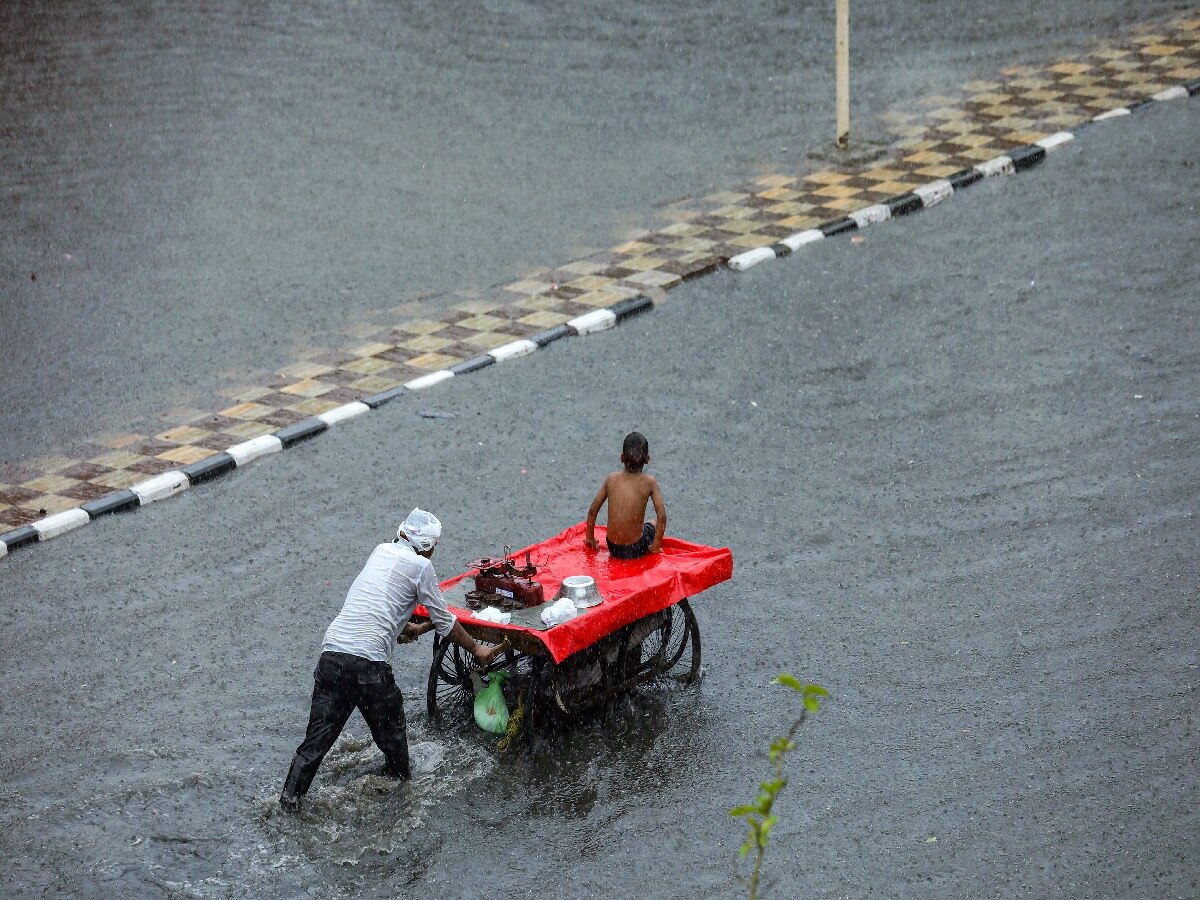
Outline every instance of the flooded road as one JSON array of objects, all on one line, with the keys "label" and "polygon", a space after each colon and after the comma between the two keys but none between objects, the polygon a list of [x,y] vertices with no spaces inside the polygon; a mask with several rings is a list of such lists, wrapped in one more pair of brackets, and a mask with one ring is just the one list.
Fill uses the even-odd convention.
[{"label": "flooded road", "polygon": [[[0,7],[0,283],[5,296],[0,333],[0,376],[7,388],[0,410],[0,463],[59,451],[100,431],[124,430],[179,405],[212,409],[214,392],[289,363],[300,349],[353,344],[351,330],[406,301],[510,280],[618,244],[630,229],[650,226],[669,201],[723,189],[763,170],[795,167],[833,135],[833,7],[827,3],[690,3],[684,16],[676,4],[497,2],[398,5],[377,0],[242,4],[41,4],[13,1]],[[854,134],[867,142],[884,138],[875,117],[891,105],[945,92],[1011,64],[1049,58],[1131,22],[1186,9],[1187,3],[1107,0],[1054,4],[918,3],[891,1],[854,10]]]},{"label": "flooded road", "polygon": [[[573,340],[388,406],[288,452],[166,502],[106,520],[4,560],[0,581],[0,893],[13,897],[736,897],[739,828],[727,815],[769,771],[763,748],[794,712],[770,679],[783,670],[827,686],[831,700],[802,730],[766,862],[770,897],[1194,897],[1197,880],[1197,643],[1200,339],[1194,293],[1198,260],[1181,236],[1195,229],[1195,102],[1174,100],[1091,133],[1028,174],[985,182],[933,210],[863,232],[863,243],[829,239],[789,259],[684,285],[660,308],[601,335]],[[445,577],[476,556],[547,537],[579,519],[630,426],[646,431],[675,535],[732,547],[735,577],[693,600],[704,643],[704,678],[697,688],[642,692],[528,754],[499,755],[472,725],[442,733],[427,724],[422,703],[430,643],[398,648],[392,662],[407,699],[417,778],[398,787],[373,775],[381,761],[358,715],[318,775],[302,820],[280,817],[275,800],[304,726],[320,637],[369,551],[416,502],[437,512],[446,527],[434,563]],[[1136,206],[1136,226],[1111,230]]]},{"label": "flooded road", "polygon": [[[714,752],[702,735],[706,702],[696,693],[628,697],[604,720],[594,717],[537,744],[536,752],[497,753],[494,738],[462,722],[444,730],[425,723],[423,690],[406,691],[414,778],[408,784],[379,776],[382,758],[357,714],[325,761],[300,818],[281,814],[276,799],[282,774],[265,745],[283,747],[302,736],[305,706],[300,678],[279,697],[259,695],[243,681],[230,687],[233,706],[221,714],[192,695],[221,686],[221,676],[208,667],[185,676],[192,685],[154,688],[171,699],[132,713],[137,686],[125,693],[119,673],[69,693],[91,695],[95,719],[79,711],[81,728],[64,769],[62,747],[40,744],[24,761],[28,778],[5,779],[4,817],[12,829],[0,841],[7,855],[2,880],[8,896],[183,897],[471,897],[495,887],[520,896],[542,896],[535,871],[561,874],[609,865],[615,829],[634,837],[664,832],[640,853],[646,874],[597,872],[559,896],[595,896],[616,887],[654,894],[663,887],[659,859],[663,846],[679,839],[677,813],[656,806],[665,794],[684,802],[693,788],[687,760]],[[219,727],[208,729],[169,708],[182,700]],[[670,875],[672,892],[696,883],[678,873]],[[143,727],[154,744],[133,745]],[[420,681],[416,660],[404,673]],[[58,741],[64,722],[52,727]]]},{"label": "flooded road", "polygon": [[[1195,306],[1198,101],[1173,101],[1088,134],[1033,172],[981,184],[933,210],[751,270],[684,285],[653,313],[393,404],[222,480],[3,559],[0,575],[0,894],[13,897],[724,898],[737,896],[738,825],[726,815],[770,771],[763,749],[794,712],[770,679],[783,670],[826,685],[831,701],[801,732],[766,865],[769,897],[1195,897],[1199,878],[1197,692],[1200,333]],[[497,277],[539,253],[604,241],[651,198],[702,189],[717,170],[752,168],[792,129],[737,104],[817,109],[820,93],[751,91],[787,58],[817,59],[776,5],[698,8],[688,33],[670,8],[600,8],[586,27],[536,5],[407,10],[401,24],[384,4],[266,5],[249,12],[156,5],[66,13],[10,4],[0,13],[5,113],[0,154],[4,315],[0,457],[237,371],[412,292]],[[357,714],[319,773],[302,819],[280,817],[275,799],[303,731],[320,637],[369,551],[418,502],[447,525],[434,565],[445,578],[476,557],[543,538],[577,521],[632,427],[647,432],[675,535],[732,547],[735,578],[695,599],[706,674],[696,689],[645,690],[528,753],[500,756],[474,727],[438,732],[422,711],[430,642],[397,649],[392,662],[407,701],[417,777],[401,786],[375,777],[381,760]],[[1097,17],[1119,24],[1125,4],[1055,5],[1062,29],[971,19],[937,77],[900,53],[870,72],[868,104],[1066,42]],[[933,17],[930,4],[906,4],[907,27],[863,10],[864,47]],[[745,61],[726,82],[697,57],[709,38]],[[657,113],[674,96],[713,118]],[[612,95],[633,98],[637,109],[604,106]],[[491,83],[488,103],[465,90]]]}]

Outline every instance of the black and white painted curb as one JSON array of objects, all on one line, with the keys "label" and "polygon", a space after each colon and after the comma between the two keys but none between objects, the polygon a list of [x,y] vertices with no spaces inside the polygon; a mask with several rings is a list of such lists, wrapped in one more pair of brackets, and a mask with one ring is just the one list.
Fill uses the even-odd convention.
[{"label": "black and white painted curb", "polygon": [[262,457],[286,449],[315,436],[334,426],[374,410],[397,398],[492,365],[526,356],[563,338],[586,335],[606,330],[631,317],[652,307],[654,302],[649,296],[639,295],[578,317],[556,327],[504,345],[447,369],[430,373],[390,390],[363,398],[285,427],[275,432],[240,443],[193,464],[152,477],[128,489],[116,491],[79,507],[55,514],[0,535],[0,558],[17,548],[53,538],[79,528],[104,515],[132,510],[178,494],[197,484],[225,475]]},{"label": "black and white painted curb", "polygon": [[[754,249],[730,258],[728,265],[734,271],[743,271],[766,261],[791,255],[802,246],[825,238],[860,229],[933,206],[987,177],[1013,174],[1040,164],[1047,155],[1074,139],[1074,133],[1063,131],[942,179],[938,180],[841,218],[789,236],[773,245]],[[1118,108],[1097,116],[1083,127],[1105,120],[1127,115],[1153,103],[1184,98],[1200,92],[1200,80],[1167,89],[1128,107]]]},{"label": "black and white painted curb", "polygon": [[[317,435],[332,427],[378,408],[399,397],[502,362],[526,356],[562,338],[585,335],[609,329],[629,317],[651,308],[655,303],[649,296],[639,295],[579,317],[525,339],[514,341],[444,370],[433,372],[390,390],[367,397],[237,445],[198,462],[156,476],[77,507],[44,518],[0,535],[0,558],[15,549],[62,535],[105,515],[128,511],[178,494],[195,485],[225,475],[264,456],[281,451]],[[1074,139],[1072,132],[1061,132],[881,203],[783,239],[779,243],[733,256],[727,265],[735,271],[745,270],[767,260],[788,256],[806,244],[880,223],[936,205],[984,178],[1017,173],[1041,163],[1048,154]],[[1101,114],[1085,125],[1130,114],[1153,103],[1188,97],[1200,93],[1200,80],[1162,91],[1137,103]]]}]

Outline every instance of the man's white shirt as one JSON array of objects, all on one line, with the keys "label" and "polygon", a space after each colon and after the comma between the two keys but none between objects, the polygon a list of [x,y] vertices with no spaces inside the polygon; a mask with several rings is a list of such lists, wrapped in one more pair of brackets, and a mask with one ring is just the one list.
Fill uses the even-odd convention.
[{"label": "man's white shirt", "polygon": [[457,620],[449,611],[439,588],[432,563],[402,540],[378,545],[349,589],[341,611],[328,627],[321,650],[345,653],[380,662],[386,662],[399,632],[408,621],[418,603],[426,607],[438,635],[446,637]]}]

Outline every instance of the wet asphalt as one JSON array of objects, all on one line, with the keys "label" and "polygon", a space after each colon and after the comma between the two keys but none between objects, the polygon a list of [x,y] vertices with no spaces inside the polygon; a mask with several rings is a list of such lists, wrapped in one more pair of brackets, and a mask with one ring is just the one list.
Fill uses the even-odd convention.
[{"label": "wet asphalt", "polygon": [[[342,333],[407,300],[509,281],[620,243],[631,229],[662,224],[659,214],[673,200],[724,189],[766,171],[791,171],[829,154],[833,128],[833,3],[740,3],[510,2],[410,4],[308,1],[284,4],[71,4],[5,3],[0,11],[0,337],[0,461],[60,453],[99,432],[161,431],[159,415],[179,405],[220,409],[219,389],[263,380],[306,347],[328,348],[356,342]],[[1015,65],[1071,53],[1128,24],[1189,9],[1187,2],[892,2],[855,5],[852,15],[853,130],[860,151],[879,151],[879,113]]]},{"label": "wet asphalt", "polygon": [[[1195,293],[1200,105],[1177,100],[1092,129],[1030,173],[983,182],[931,211],[808,247],[792,258],[683,285],[661,307],[610,332],[570,341],[417,394],[179,498],[106,520],[4,560],[1,587],[0,885],[7,896],[140,897],[442,897],[513,896],[715,898],[737,896],[738,827],[727,815],[769,772],[763,749],[796,710],[769,679],[784,670],[826,686],[831,700],[801,731],[766,862],[769,897],[1195,897],[1198,891],[1197,734],[1200,455],[1200,322]],[[475,730],[434,731],[421,710],[429,645],[398,649],[393,663],[408,702],[418,779],[397,791],[372,776],[380,761],[357,716],[318,776],[304,820],[280,818],[273,801],[303,730],[319,638],[364,558],[414,504],[436,511],[447,527],[434,561],[443,577],[478,555],[537,540],[579,520],[629,428],[647,433],[675,535],[733,548],[735,578],[694,598],[705,647],[700,688],[643,692],[528,754],[499,757]]]}]

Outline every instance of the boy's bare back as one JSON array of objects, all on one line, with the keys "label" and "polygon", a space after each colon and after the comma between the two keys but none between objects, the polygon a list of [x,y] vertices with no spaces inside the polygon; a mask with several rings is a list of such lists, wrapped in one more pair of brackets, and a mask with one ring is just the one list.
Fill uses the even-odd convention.
[{"label": "boy's bare back", "polygon": [[624,544],[634,543],[642,537],[647,502],[660,494],[657,480],[647,473],[611,472],[606,478],[601,492],[606,494],[608,506],[607,525],[607,536],[613,543]]},{"label": "boy's bare back", "polygon": [[[595,520],[604,504],[608,504],[607,539],[611,544],[632,545],[642,539],[647,502],[652,500],[656,514],[655,533],[648,552],[659,554],[667,520],[665,507],[657,480],[652,476],[639,470],[649,461],[648,446],[643,457],[631,460],[624,452],[621,461],[626,464],[626,471],[612,472],[607,476],[589,508],[585,542],[589,547],[598,548],[594,533]],[[630,471],[630,467],[636,467],[637,471]]]}]

